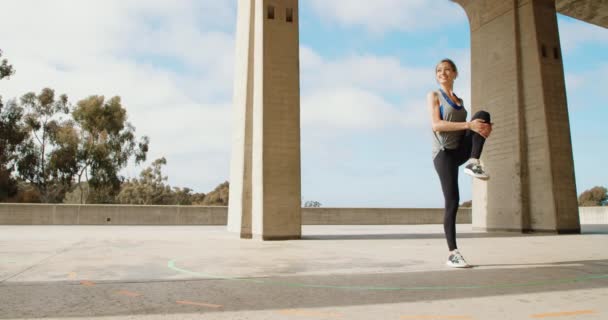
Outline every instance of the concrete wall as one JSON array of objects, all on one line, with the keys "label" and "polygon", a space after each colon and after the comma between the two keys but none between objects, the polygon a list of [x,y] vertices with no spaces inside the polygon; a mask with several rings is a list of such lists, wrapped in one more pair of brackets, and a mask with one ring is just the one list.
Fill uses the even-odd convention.
[{"label": "concrete wall", "polygon": [[583,224],[604,224],[608,225],[608,206],[604,206],[602,207],[579,207],[580,223]]},{"label": "concrete wall", "polygon": [[[394,224],[398,225],[403,224],[443,224],[443,219],[444,209],[426,208],[303,208],[303,225],[389,225]],[[471,209],[460,208],[457,217],[457,223],[471,223]]]},{"label": "concrete wall", "polygon": [[[0,204],[0,225],[226,225],[228,208],[219,206],[146,206],[112,205],[16,204]],[[439,224],[443,223],[443,209],[439,208],[302,208],[302,225],[372,225]],[[608,224],[608,207],[579,207],[581,224]],[[465,208],[460,208],[456,223],[471,224],[471,209]]]},{"label": "concrete wall", "polygon": [[[171,225],[226,225],[228,208],[216,206],[143,206],[121,205],[92,205],[14,204],[0,204],[0,225]],[[413,209],[391,208],[302,208],[304,225],[342,225],[407,224],[443,224],[443,209]],[[461,209],[458,216],[458,223],[471,223],[471,209]]]},{"label": "concrete wall", "polygon": [[227,207],[176,206],[99,205],[67,205],[61,204],[57,205],[47,204],[0,204],[0,225],[227,225]]}]

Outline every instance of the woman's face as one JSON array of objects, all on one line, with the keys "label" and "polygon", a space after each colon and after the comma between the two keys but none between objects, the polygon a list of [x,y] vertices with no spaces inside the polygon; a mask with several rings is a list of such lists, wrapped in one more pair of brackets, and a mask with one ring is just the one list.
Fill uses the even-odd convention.
[{"label": "woman's face", "polygon": [[457,73],[448,62],[443,62],[436,66],[436,79],[439,84],[449,84],[453,83],[457,76]]}]

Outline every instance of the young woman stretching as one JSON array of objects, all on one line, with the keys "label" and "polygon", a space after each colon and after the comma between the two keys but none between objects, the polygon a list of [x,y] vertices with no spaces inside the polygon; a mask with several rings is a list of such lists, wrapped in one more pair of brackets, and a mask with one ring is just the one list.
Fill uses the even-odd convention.
[{"label": "young woman stretching", "polygon": [[427,103],[430,111],[433,134],[433,161],[440,180],[445,202],[444,228],[449,250],[446,266],[461,268],[470,267],[457,248],[456,239],[456,216],[459,204],[458,167],[468,161],[463,172],[477,178],[484,179],[490,178],[479,161],[485,141],[489,136],[492,130],[490,114],[484,111],[480,111],[475,114],[470,122],[466,121],[467,113],[462,100],[453,91],[454,82],[458,74],[456,66],[451,59],[443,59],[436,67],[436,79],[440,87],[438,91],[429,92],[427,96]]}]

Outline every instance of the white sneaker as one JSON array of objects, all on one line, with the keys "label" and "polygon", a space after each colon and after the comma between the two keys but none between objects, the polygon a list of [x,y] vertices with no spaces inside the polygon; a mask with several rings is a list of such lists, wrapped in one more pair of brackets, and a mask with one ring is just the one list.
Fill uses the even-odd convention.
[{"label": "white sneaker", "polygon": [[466,165],[463,172],[473,177],[478,178],[484,180],[488,180],[489,176],[485,171],[483,167],[480,163],[471,162]]},{"label": "white sneaker", "polygon": [[471,267],[457,249],[450,254],[446,263],[447,267],[458,268],[469,268]]}]

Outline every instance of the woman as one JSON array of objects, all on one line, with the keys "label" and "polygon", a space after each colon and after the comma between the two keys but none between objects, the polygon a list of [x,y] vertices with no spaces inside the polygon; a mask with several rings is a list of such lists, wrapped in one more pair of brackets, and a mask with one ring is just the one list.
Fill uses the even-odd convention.
[{"label": "woman", "polygon": [[453,91],[454,80],[458,77],[457,67],[451,59],[443,59],[436,67],[436,79],[440,86],[440,90],[431,92],[427,96],[427,102],[431,115],[433,134],[433,159],[434,165],[440,179],[445,201],[444,230],[449,250],[448,259],[446,265],[450,267],[466,268],[470,266],[458,250],[456,242],[456,216],[459,204],[458,167],[468,161],[465,167],[464,172],[476,178],[485,179],[489,178],[479,160],[485,141],[489,136],[492,130],[489,112],[480,111],[475,114],[470,122],[466,121],[467,113],[462,100]]}]

